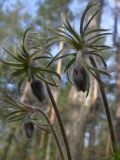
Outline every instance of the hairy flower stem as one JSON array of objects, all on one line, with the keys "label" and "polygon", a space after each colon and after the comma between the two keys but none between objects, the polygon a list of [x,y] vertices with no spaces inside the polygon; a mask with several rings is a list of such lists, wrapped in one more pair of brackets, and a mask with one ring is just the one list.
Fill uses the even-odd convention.
[{"label": "hairy flower stem", "polygon": [[[110,111],[107,99],[105,91],[103,86],[99,84],[100,89],[103,101],[106,113],[109,127],[110,133],[112,143],[113,151],[114,149],[117,144],[116,143],[116,139],[113,125],[112,121],[112,117]],[[93,57],[91,55],[89,58],[91,62],[91,63],[93,66],[93,67],[97,68],[96,62],[95,61]],[[98,75],[100,74],[96,72],[96,76],[100,79],[101,79],[100,75]]]},{"label": "hairy flower stem", "polygon": [[55,130],[48,117],[45,113],[44,111],[39,108],[34,108],[34,112],[38,112],[42,113],[48,123],[49,125],[50,123],[51,130],[55,139],[57,146],[58,147],[61,159],[61,160],[65,160],[64,155],[60,141]]},{"label": "hairy flower stem", "polygon": [[62,135],[66,149],[68,160],[72,160],[72,159],[69,146],[67,138],[64,127],[60,114],[55,101],[52,93],[50,88],[48,84],[46,84],[46,86],[48,93],[49,96],[52,104],[55,112],[56,114],[57,119],[59,124],[59,126],[61,130]]}]

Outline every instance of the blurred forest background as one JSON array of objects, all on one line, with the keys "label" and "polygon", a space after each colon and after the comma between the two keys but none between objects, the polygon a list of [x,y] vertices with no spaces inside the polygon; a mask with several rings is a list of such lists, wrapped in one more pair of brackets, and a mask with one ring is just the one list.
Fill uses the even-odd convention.
[{"label": "blurred forest background", "polygon": [[[59,107],[64,123],[70,146],[73,158],[73,160],[101,160],[109,155],[111,145],[107,120],[97,83],[93,78],[91,85],[90,96],[86,99],[82,93],[77,93],[73,87],[68,82],[63,72],[62,61],[58,61],[56,71],[62,75],[62,85],[57,90],[53,90],[54,95]],[[4,46],[13,44],[19,39],[27,27],[31,26],[41,33],[41,35],[47,38],[50,33],[46,31],[46,27],[54,25],[54,26],[63,24],[62,23],[61,15],[65,9],[70,13],[71,21],[78,30],[79,26],[79,21],[82,13],[86,5],[89,0],[0,0],[0,57],[5,57],[6,56],[2,48]],[[111,80],[107,79],[103,77],[108,86],[106,90],[113,118],[113,122],[115,127],[118,145],[120,145],[120,40],[119,34],[120,28],[120,0],[97,0],[102,9],[98,17],[91,23],[91,27],[101,27],[109,29],[113,34],[107,37],[102,43],[107,43],[107,45],[113,46],[113,49],[105,51],[103,55],[107,62],[109,70],[112,76]],[[22,130],[22,126],[17,123],[5,123],[0,112],[0,160],[58,160],[58,155],[56,146],[51,135],[41,130],[37,129],[32,140],[27,140]],[[27,85],[24,88],[21,95],[17,93],[15,84],[9,78],[9,68],[0,62],[0,88],[6,87],[9,93],[12,97],[19,98],[23,102],[30,103],[34,105],[38,105],[35,99],[31,100],[31,96],[29,93],[29,89]],[[51,51],[54,55],[65,45],[62,42],[58,45],[54,45]],[[55,118],[54,111],[49,109],[51,122],[54,122]],[[90,18],[90,13],[88,18]]]}]

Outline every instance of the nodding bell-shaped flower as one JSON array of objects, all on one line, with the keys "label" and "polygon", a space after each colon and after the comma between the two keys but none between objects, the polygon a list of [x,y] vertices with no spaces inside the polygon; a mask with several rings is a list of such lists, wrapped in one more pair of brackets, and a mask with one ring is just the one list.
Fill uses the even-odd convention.
[{"label": "nodding bell-shaped flower", "polygon": [[34,133],[34,125],[31,121],[29,122],[24,123],[24,127],[23,125],[25,133],[25,134],[28,139],[32,138]]},{"label": "nodding bell-shaped flower", "polygon": [[88,91],[88,77],[89,79],[86,69],[84,68],[85,67],[80,64],[76,64],[73,69],[73,81],[75,86],[78,92],[79,91],[84,91],[82,92]]},{"label": "nodding bell-shaped flower", "polygon": [[31,89],[36,98],[41,102],[42,102],[47,99],[47,93],[46,92],[44,83],[40,80],[33,80],[30,85],[31,87]]}]

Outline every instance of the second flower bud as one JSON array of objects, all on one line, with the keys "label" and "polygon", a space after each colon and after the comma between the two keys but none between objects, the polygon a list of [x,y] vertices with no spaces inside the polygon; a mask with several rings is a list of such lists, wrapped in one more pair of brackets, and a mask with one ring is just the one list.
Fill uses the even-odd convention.
[{"label": "second flower bud", "polygon": [[30,83],[31,89],[35,97],[41,102],[45,101],[46,99],[47,101],[47,93],[44,83],[40,80],[35,80]]}]

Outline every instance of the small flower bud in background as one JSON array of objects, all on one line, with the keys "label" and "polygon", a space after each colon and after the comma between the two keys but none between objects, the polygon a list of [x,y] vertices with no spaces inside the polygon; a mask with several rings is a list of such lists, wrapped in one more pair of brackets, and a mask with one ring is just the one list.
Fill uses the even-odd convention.
[{"label": "small flower bud in background", "polygon": [[32,138],[34,133],[34,124],[31,122],[27,122],[25,123],[24,124],[24,128],[25,134],[27,138]]},{"label": "small flower bud in background", "polygon": [[42,102],[47,99],[47,95],[44,84],[42,81],[38,80],[33,80],[35,81],[31,82],[30,87],[31,85],[31,89],[36,98],[41,102]]},{"label": "small flower bud in background", "polygon": [[87,91],[88,87],[88,76],[87,72],[84,67],[80,64],[76,64],[73,69],[73,81],[75,86],[78,92],[79,91],[83,91],[83,92]]}]

